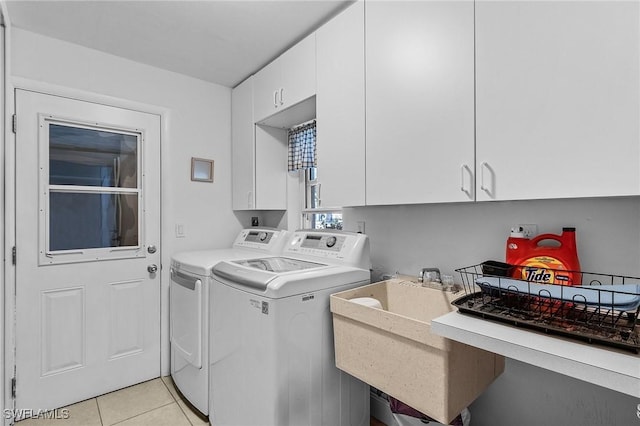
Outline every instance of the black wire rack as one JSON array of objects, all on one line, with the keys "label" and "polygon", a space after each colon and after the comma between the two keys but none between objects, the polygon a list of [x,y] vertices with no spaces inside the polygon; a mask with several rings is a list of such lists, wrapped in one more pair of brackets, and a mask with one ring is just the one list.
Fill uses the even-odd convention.
[{"label": "black wire rack", "polygon": [[634,277],[576,271],[543,270],[546,280],[551,276],[566,277],[569,272],[573,277],[573,285],[562,285],[562,281],[538,282],[534,280],[525,280],[520,277],[536,275],[524,273],[528,267],[489,261],[481,264],[455,269],[461,276],[465,295],[453,302],[460,312],[488,319],[593,343],[615,347],[640,353],[640,326],[638,320],[640,312],[640,278]]}]

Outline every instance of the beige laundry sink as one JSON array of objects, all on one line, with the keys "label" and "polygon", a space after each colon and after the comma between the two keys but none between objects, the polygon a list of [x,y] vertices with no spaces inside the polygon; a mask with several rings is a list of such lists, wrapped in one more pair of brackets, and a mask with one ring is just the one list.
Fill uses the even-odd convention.
[{"label": "beige laundry sink", "polygon": [[[431,320],[456,309],[450,303],[464,294],[423,286],[414,278],[406,277],[380,282],[331,295],[330,303],[334,327],[334,339],[337,367],[439,421],[447,424],[485,390],[504,370],[504,357],[450,340],[432,333],[430,324]],[[379,300],[382,310],[350,301],[362,297],[370,297]]]}]

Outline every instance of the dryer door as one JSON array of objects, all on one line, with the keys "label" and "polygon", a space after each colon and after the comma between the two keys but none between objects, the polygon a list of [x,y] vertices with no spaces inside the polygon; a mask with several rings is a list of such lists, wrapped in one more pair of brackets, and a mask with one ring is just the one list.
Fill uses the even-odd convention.
[{"label": "dryer door", "polygon": [[199,277],[188,275],[172,269],[171,274],[170,297],[170,341],[173,348],[188,362],[197,368],[202,368],[202,331],[203,323],[202,300],[202,281]]}]

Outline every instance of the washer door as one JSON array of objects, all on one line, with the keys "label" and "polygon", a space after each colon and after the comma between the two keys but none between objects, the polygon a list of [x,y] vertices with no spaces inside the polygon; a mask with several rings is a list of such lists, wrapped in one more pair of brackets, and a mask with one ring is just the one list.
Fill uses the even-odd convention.
[{"label": "washer door", "polygon": [[203,325],[202,308],[202,281],[197,277],[188,275],[172,269],[171,274],[170,297],[170,342],[175,351],[196,368],[202,368],[202,329]]}]

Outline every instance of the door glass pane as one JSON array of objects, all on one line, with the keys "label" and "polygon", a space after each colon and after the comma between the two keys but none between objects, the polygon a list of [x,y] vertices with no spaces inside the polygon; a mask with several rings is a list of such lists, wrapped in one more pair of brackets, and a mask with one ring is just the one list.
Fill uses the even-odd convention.
[{"label": "door glass pane", "polygon": [[50,215],[49,250],[53,251],[113,247],[139,246],[138,226],[138,194],[111,194],[52,192],[50,196]]},{"label": "door glass pane", "polygon": [[89,129],[56,124],[49,124],[49,185],[68,185],[137,188],[137,135],[101,130]]}]

